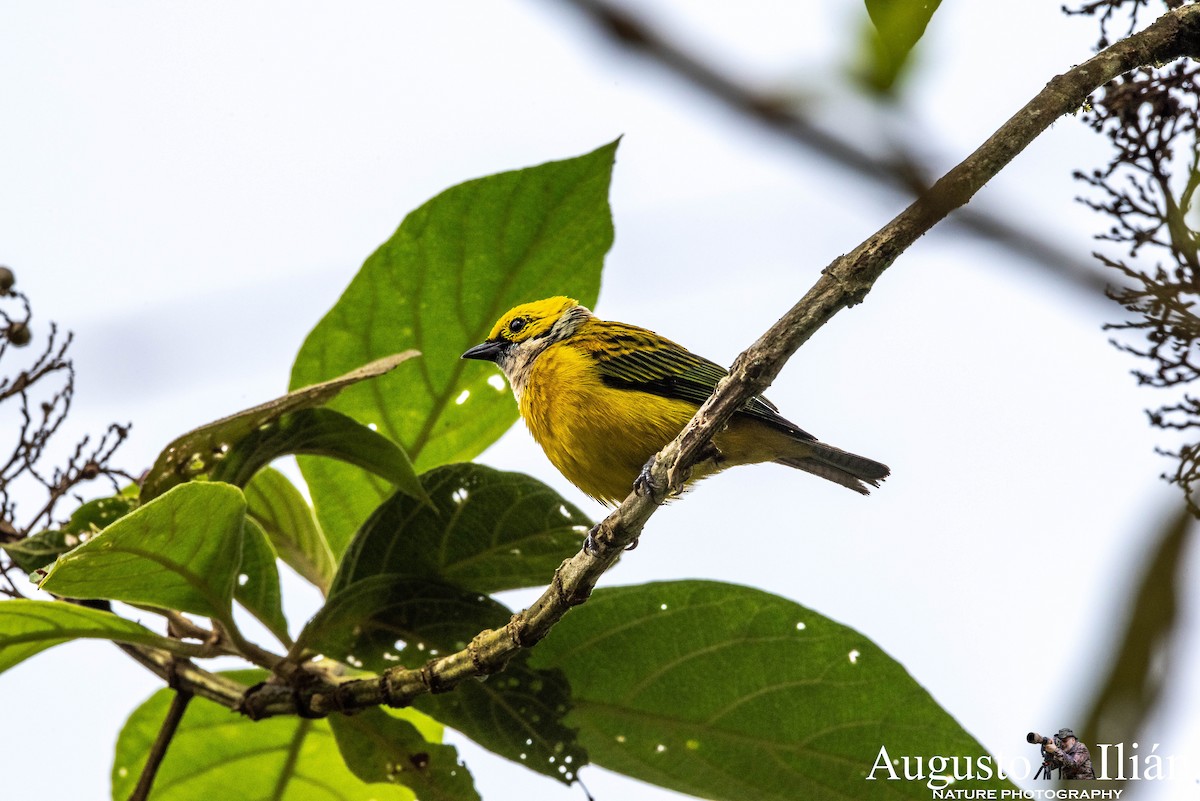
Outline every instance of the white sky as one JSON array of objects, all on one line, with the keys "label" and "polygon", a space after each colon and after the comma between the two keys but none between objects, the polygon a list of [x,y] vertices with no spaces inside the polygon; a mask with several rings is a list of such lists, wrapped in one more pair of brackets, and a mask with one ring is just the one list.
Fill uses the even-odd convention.
[{"label": "white sky", "polygon": [[[77,400],[65,441],[116,420],[136,424],[118,462],[140,470],[178,432],[282,393],[298,345],[366,258],[410,210],[452,183],[582,153],[623,134],[612,190],[616,232],[597,312],[650,327],[726,365],[813,283],[820,268],[887,221],[901,204],[736,117],[670,77],[602,43],[576,15],[554,2],[491,3],[10,3],[0,6],[0,262],[12,266],[39,314],[76,332]],[[1143,544],[1175,505],[1141,409],[1159,401],[1129,378],[1130,361],[1110,348],[1099,326],[1119,311],[1047,280],[1001,251],[941,228],[909,250],[862,305],[840,315],[793,359],[769,394],[786,415],[825,440],[889,463],[895,475],[868,500],[776,466],[744,468],[716,478],[654,517],[638,549],[605,579],[611,584],[697,576],[764,587],[862,631],[887,650],[992,751],[1028,756],[1024,732],[1078,724],[1091,677],[1122,624],[1122,602],[1145,557]],[[1055,2],[945,4],[935,19],[913,90],[916,125],[898,134],[873,127],[889,119],[838,100],[837,79],[861,2],[698,4],[657,0],[637,5],[741,76],[820,102],[825,120],[853,120],[856,138],[903,137],[948,166],[977,145],[1056,73],[1089,57],[1094,22],[1063,19]],[[0,677],[6,720],[0,731],[0,767],[7,798],[99,798],[107,795],[112,743],[124,718],[159,682],[109,646],[84,642],[51,650]],[[1104,147],[1076,121],[1064,118],[975,200],[1085,254],[1100,223],[1075,203],[1071,169],[1102,162]],[[1177,755],[1175,781],[1140,787],[1142,799],[1196,798],[1200,690],[1194,678],[1174,687],[1152,732],[1161,753]],[[485,799],[575,799],[581,795],[466,745],[461,746]],[[597,517],[602,510],[561,479],[519,426],[482,457],[489,465],[533,473]],[[628,797],[630,781],[590,767],[583,776],[596,798]],[[1185,598],[1185,663],[1195,662],[1196,593]],[[294,627],[312,610],[310,593],[289,607]],[[637,784],[638,799],[679,797]]]}]

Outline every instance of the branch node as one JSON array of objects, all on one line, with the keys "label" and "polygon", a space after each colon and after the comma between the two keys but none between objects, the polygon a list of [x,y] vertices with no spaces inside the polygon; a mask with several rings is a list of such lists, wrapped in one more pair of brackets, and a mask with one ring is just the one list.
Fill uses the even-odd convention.
[{"label": "branch node", "polygon": [[[526,648],[536,644],[539,638],[533,638],[529,636],[529,625],[522,614],[513,614],[505,627],[505,631],[509,639],[516,648]],[[470,645],[474,646],[479,638],[475,637]]]},{"label": "branch node", "polygon": [[354,685],[358,684],[361,680],[355,679],[335,686],[332,693],[329,697],[330,702],[334,710],[342,714],[349,714],[357,708],[352,690]]},{"label": "branch node", "polygon": [[324,701],[325,696],[321,693],[302,687],[294,687],[290,689],[297,716],[304,719],[319,719],[325,717],[327,713],[318,711],[317,706]]},{"label": "branch node", "polygon": [[404,692],[395,680],[400,671],[389,670],[384,672],[380,678],[380,682],[384,701],[391,708],[404,708],[411,705],[411,695]]},{"label": "branch node", "polygon": [[454,688],[454,683],[444,682],[437,669],[440,659],[431,659],[422,666],[419,672],[422,684],[426,687],[430,694],[441,694]]}]

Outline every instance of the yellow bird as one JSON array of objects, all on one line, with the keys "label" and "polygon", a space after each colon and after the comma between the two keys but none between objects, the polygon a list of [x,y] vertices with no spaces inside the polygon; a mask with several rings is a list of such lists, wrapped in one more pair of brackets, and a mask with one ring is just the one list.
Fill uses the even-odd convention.
[{"label": "yellow bird", "polygon": [[[645,328],[600,319],[572,298],[554,297],[517,306],[499,318],[486,341],[467,350],[461,358],[492,361],[500,367],[511,384],[520,412],[531,433],[559,472],[588,495],[607,504],[619,504],[628,494],[647,461],[679,433],[728,371]],[[715,451],[692,470],[693,481],[738,464],[776,462],[804,470],[865,495],[891,472],[884,464],[828,446],[779,415],[774,405],[761,396],[748,400],[714,439]]]}]

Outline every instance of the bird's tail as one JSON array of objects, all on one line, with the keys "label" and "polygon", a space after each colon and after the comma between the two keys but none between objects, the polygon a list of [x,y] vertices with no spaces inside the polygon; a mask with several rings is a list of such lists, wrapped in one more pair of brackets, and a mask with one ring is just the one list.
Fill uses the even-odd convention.
[{"label": "bird's tail", "polygon": [[869,487],[879,487],[879,482],[890,475],[890,469],[884,464],[837,448],[820,442],[810,441],[804,443],[807,454],[802,456],[779,458],[777,462],[805,471],[834,482],[865,495],[870,493]]}]

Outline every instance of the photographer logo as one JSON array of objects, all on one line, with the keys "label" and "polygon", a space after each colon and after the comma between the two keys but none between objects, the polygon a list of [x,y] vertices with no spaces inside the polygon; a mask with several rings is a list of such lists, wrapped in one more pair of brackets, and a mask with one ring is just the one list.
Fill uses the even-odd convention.
[{"label": "photographer logo", "polygon": [[[1175,757],[1159,755],[1159,743],[1139,746],[1137,742],[1095,744],[1092,750],[1078,738],[1072,728],[1064,727],[1049,736],[1029,731],[1025,741],[1039,747],[1039,758],[1032,760],[1024,754],[1010,758],[1001,753],[976,755],[894,755],[882,744],[873,763],[863,774],[866,781],[921,781],[931,790],[933,799],[1119,799],[1125,788],[1102,786],[1105,781],[1155,781],[1172,779]],[[977,785],[994,781],[1061,779],[1069,783],[1064,788],[1025,790],[1013,787],[1000,788]]]}]

